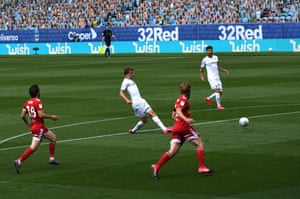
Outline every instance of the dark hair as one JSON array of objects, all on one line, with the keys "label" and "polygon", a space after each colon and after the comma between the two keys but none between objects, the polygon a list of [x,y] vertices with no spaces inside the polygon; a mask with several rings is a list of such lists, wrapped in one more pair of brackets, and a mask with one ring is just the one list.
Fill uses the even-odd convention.
[{"label": "dark hair", "polygon": [[124,75],[126,75],[130,72],[135,70],[131,67],[126,67],[124,70]]},{"label": "dark hair", "polygon": [[207,50],[211,49],[212,51],[213,49],[213,47],[211,46],[207,46],[206,49]]},{"label": "dark hair", "polygon": [[32,98],[37,97],[38,97],[39,93],[39,88],[37,84],[32,85],[29,89],[29,93]]}]

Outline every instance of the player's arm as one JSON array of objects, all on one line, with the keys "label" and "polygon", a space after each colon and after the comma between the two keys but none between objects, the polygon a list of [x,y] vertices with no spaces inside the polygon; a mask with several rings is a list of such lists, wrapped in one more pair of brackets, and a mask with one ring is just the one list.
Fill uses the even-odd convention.
[{"label": "player's arm", "polygon": [[102,33],[102,36],[101,41],[104,42],[104,33]]},{"label": "player's arm", "polygon": [[194,122],[194,119],[186,117],[182,112],[182,109],[180,108],[176,108],[176,113],[178,117],[179,117],[186,122],[189,123],[189,124]]},{"label": "player's arm", "polygon": [[23,108],[21,114],[21,118],[28,127],[30,127],[30,124],[27,119],[26,116],[27,113],[25,108]]},{"label": "player's arm", "polygon": [[120,96],[127,104],[131,104],[132,103],[130,99],[127,98],[124,91],[122,90],[120,90]]},{"label": "player's arm", "polygon": [[224,68],[218,64],[218,68],[220,72],[221,71],[227,74],[229,74],[229,70],[228,70]]},{"label": "player's arm", "polygon": [[38,110],[38,114],[40,118],[47,119],[57,120],[58,118],[58,116],[56,115],[49,115],[43,112],[45,111],[41,110]]},{"label": "player's arm", "polygon": [[114,33],[110,30],[110,34],[112,38],[116,38],[115,37]]},{"label": "player's arm", "polygon": [[175,107],[172,111],[172,112],[171,116],[173,120],[176,120],[176,110]]},{"label": "player's arm", "polygon": [[201,81],[205,81],[204,72],[204,67],[200,67],[200,77]]}]

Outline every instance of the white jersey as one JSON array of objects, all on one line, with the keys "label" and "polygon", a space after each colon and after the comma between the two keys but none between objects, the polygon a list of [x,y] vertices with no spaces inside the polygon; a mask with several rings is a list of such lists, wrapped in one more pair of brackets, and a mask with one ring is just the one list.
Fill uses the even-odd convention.
[{"label": "white jersey", "polygon": [[147,114],[151,109],[151,108],[147,101],[141,97],[139,90],[136,84],[133,80],[126,78],[124,78],[122,83],[121,85],[121,89],[122,91],[126,91],[129,93],[132,103],[132,107],[136,116],[141,117],[145,117]]},{"label": "white jersey", "polygon": [[138,88],[136,84],[133,80],[126,78],[124,78],[122,83],[121,86],[121,90],[126,91],[127,91],[130,96],[130,97],[133,102],[138,100],[141,99],[141,96]]},{"label": "white jersey", "polygon": [[207,56],[203,58],[201,64],[201,68],[202,68],[206,67],[207,73],[207,77],[208,81],[220,80],[219,74],[218,63],[219,61],[217,56],[215,55],[211,56],[213,57],[209,57]]}]

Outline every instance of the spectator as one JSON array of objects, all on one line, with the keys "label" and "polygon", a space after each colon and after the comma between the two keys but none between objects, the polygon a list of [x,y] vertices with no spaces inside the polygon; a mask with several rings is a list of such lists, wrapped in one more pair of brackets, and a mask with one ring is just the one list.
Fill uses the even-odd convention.
[{"label": "spectator", "polygon": [[253,0],[234,0],[230,1],[216,0],[212,1],[196,0],[184,0],[180,1],[176,0],[161,1],[155,0],[114,0],[110,1],[106,0],[96,0],[92,1],[80,0],[64,0],[42,1],[28,0],[21,3],[18,1],[6,1],[0,2],[0,30],[6,30],[29,29],[36,25],[39,29],[56,28],[56,29],[73,28],[101,27],[109,23],[115,26],[133,26],[156,25],[195,24],[236,23],[254,23],[263,21],[276,22],[299,22],[299,1],[286,1],[282,0],[260,1],[260,4],[254,3]]}]

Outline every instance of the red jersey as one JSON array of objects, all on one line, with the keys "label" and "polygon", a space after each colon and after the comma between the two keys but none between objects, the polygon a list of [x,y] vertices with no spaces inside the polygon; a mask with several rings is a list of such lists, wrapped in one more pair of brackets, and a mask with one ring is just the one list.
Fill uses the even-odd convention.
[{"label": "red jersey", "polygon": [[41,100],[37,98],[32,98],[30,99],[24,103],[23,107],[26,111],[26,112],[29,116],[31,120],[31,129],[32,131],[37,130],[43,128],[44,128],[44,119],[39,117],[38,112],[38,111],[43,110],[43,105]]},{"label": "red jersey", "polygon": [[[190,117],[190,109],[188,101],[188,99],[185,95],[181,95],[176,101],[174,107],[175,111],[178,107],[179,108],[181,109],[183,114],[188,118]],[[190,128],[190,124],[183,120],[178,116],[176,114],[176,119],[175,123],[173,127],[173,131],[175,132],[178,131],[182,131]]]}]

